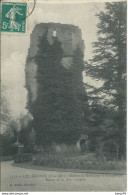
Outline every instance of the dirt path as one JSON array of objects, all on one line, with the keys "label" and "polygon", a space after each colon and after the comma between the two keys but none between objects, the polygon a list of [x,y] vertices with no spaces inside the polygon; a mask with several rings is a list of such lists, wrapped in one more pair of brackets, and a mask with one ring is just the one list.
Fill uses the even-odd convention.
[{"label": "dirt path", "polygon": [[1,162],[1,191],[126,191],[126,175],[113,175],[85,173],[80,173],[62,172],[50,171],[38,170],[28,169],[12,166],[12,161]]}]

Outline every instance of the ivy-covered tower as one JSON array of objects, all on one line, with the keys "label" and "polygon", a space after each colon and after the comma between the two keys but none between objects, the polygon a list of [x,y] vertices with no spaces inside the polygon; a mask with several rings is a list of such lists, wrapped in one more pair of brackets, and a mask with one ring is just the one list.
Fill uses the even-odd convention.
[{"label": "ivy-covered tower", "polygon": [[28,100],[27,107],[29,111],[33,116],[33,127],[35,131],[37,144],[45,146],[50,145],[52,142],[69,144],[74,142],[75,143],[83,129],[82,121],[83,119],[83,105],[85,98],[85,91],[83,85],[83,80],[82,75],[83,67],[84,43],[81,36],[81,30],[76,26],[64,24],[54,23],[42,23],[35,26],[30,38],[30,46],[27,57],[26,62],[26,66],[25,70],[26,74],[26,87],[28,91]]}]

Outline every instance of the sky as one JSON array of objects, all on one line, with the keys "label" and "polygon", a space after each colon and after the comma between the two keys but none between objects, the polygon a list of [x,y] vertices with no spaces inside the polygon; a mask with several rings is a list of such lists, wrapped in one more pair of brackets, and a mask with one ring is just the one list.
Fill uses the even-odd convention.
[{"label": "sky", "polygon": [[[87,60],[91,58],[93,49],[91,43],[97,40],[97,35],[96,33],[97,29],[98,18],[94,15],[104,9],[104,3],[101,2],[97,3],[96,2],[92,3],[73,3],[75,4],[67,3],[53,3],[55,4],[47,3],[41,3],[37,2],[34,10],[32,13],[27,19],[27,25],[26,34],[22,35],[17,33],[2,33],[1,38],[1,73],[2,83],[6,88],[5,94],[9,104],[11,112],[14,117],[18,117],[21,113],[26,114],[27,110],[25,109],[26,105],[27,97],[27,91],[25,87],[25,63],[29,48],[30,44],[30,35],[32,31],[36,24],[43,23],[52,22],[66,24],[72,24],[77,26],[81,29],[82,33],[82,37],[84,41],[85,45],[85,54],[84,59]],[[83,81],[94,85],[96,82],[90,78],[84,75]],[[28,12],[31,12],[33,6],[33,2],[28,4]],[[97,82],[97,85],[97,86],[102,84]]]}]

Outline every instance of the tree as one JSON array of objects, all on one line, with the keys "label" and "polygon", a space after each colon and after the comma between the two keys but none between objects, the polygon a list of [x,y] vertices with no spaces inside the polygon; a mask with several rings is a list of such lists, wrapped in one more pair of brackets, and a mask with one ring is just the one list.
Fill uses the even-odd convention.
[{"label": "tree", "polygon": [[59,41],[57,37],[53,37],[53,43],[51,46],[47,39],[47,33],[42,37],[40,37],[38,48],[39,48],[35,59],[37,66],[37,86],[38,84],[37,98],[32,105],[30,101],[28,106],[30,111],[34,118],[33,123],[33,127],[35,130],[36,137],[36,141],[38,145],[43,145],[44,147],[49,145],[53,142],[60,143],[66,143],[71,144],[75,142],[78,138],[82,129],[83,110],[82,105],[84,93],[82,78],[83,60],[83,56],[82,51],[78,48],[74,51],[74,55],[72,61],[71,67],[68,69],[62,65],[63,51],[61,46],[61,42]]},{"label": "tree", "polygon": [[1,102],[1,133],[3,133],[7,130],[11,120],[11,114],[9,108],[9,104],[6,97],[5,92],[6,94],[6,87],[2,85],[1,88],[1,100],[0,98]]},{"label": "tree", "polygon": [[95,79],[102,80],[103,84],[100,88],[92,90],[91,95],[93,96],[97,96],[101,103],[113,109],[115,113],[112,118],[117,127],[117,132],[115,128],[112,130],[115,130],[115,135],[118,134],[119,150],[120,156],[125,154],[126,142],[125,138],[126,136],[126,78],[126,2],[117,2],[113,3],[106,3],[106,10],[99,13],[97,16],[99,19],[98,30],[97,34],[99,40],[93,43],[94,51],[94,55],[92,59],[87,63],[85,67],[86,73]]},{"label": "tree", "polygon": [[14,132],[13,130],[15,129],[14,125],[13,120],[10,109],[9,110],[9,105],[8,100],[6,96],[6,87],[2,85],[1,88],[1,100],[0,98],[1,102],[1,127],[0,138],[0,142],[1,152],[2,156],[14,154],[15,152],[15,148],[14,150],[13,145],[15,138],[14,140],[15,135],[14,137]]},{"label": "tree", "polygon": [[27,115],[21,114],[19,118],[18,122],[20,125],[20,130],[18,134],[19,142],[23,144],[24,146],[24,152],[33,152],[35,143],[35,132],[33,128],[32,127],[32,118],[30,114],[25,114]]}]

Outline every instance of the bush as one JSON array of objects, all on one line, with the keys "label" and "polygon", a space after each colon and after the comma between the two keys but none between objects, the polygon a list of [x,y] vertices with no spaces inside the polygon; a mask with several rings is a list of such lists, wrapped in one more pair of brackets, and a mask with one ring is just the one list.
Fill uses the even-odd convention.
[{"label": "bush", "polygon": [[[101,161],[96,158],[92,160],[92,159],[90,160],[82,157],[85,157],[83,156],[78,156],[74,157],[58,154],[60,155],[54,154],[45,154],[45,153],[42,155],[40,155],[34,158],[33,160],[33,164],[38,165],[49,167],[60,168],[75,169],[90,170],[88,169],[97,170],[119,170],[125,167],[124,164],[118,162],[110,161]],[[86,158],[86,155],[85,156]]]},{"label": "bush", "polygon": [[15,138],[13,137],[9,138],[11,137],[6,133],[7,134],[1,134],[0,137],[1,144],[0,142],[1,152],[1,156],[11,156],[17,153],[17,149],[18,148],[14,147],[13,143],[14,145]]},{"label": "bush", "polygon": [[25,154],[19,155],[18,154],[14,156],[14,163],[17,163],[28,162],[32,160],[32,155],[27,153],[23,153]]}]

